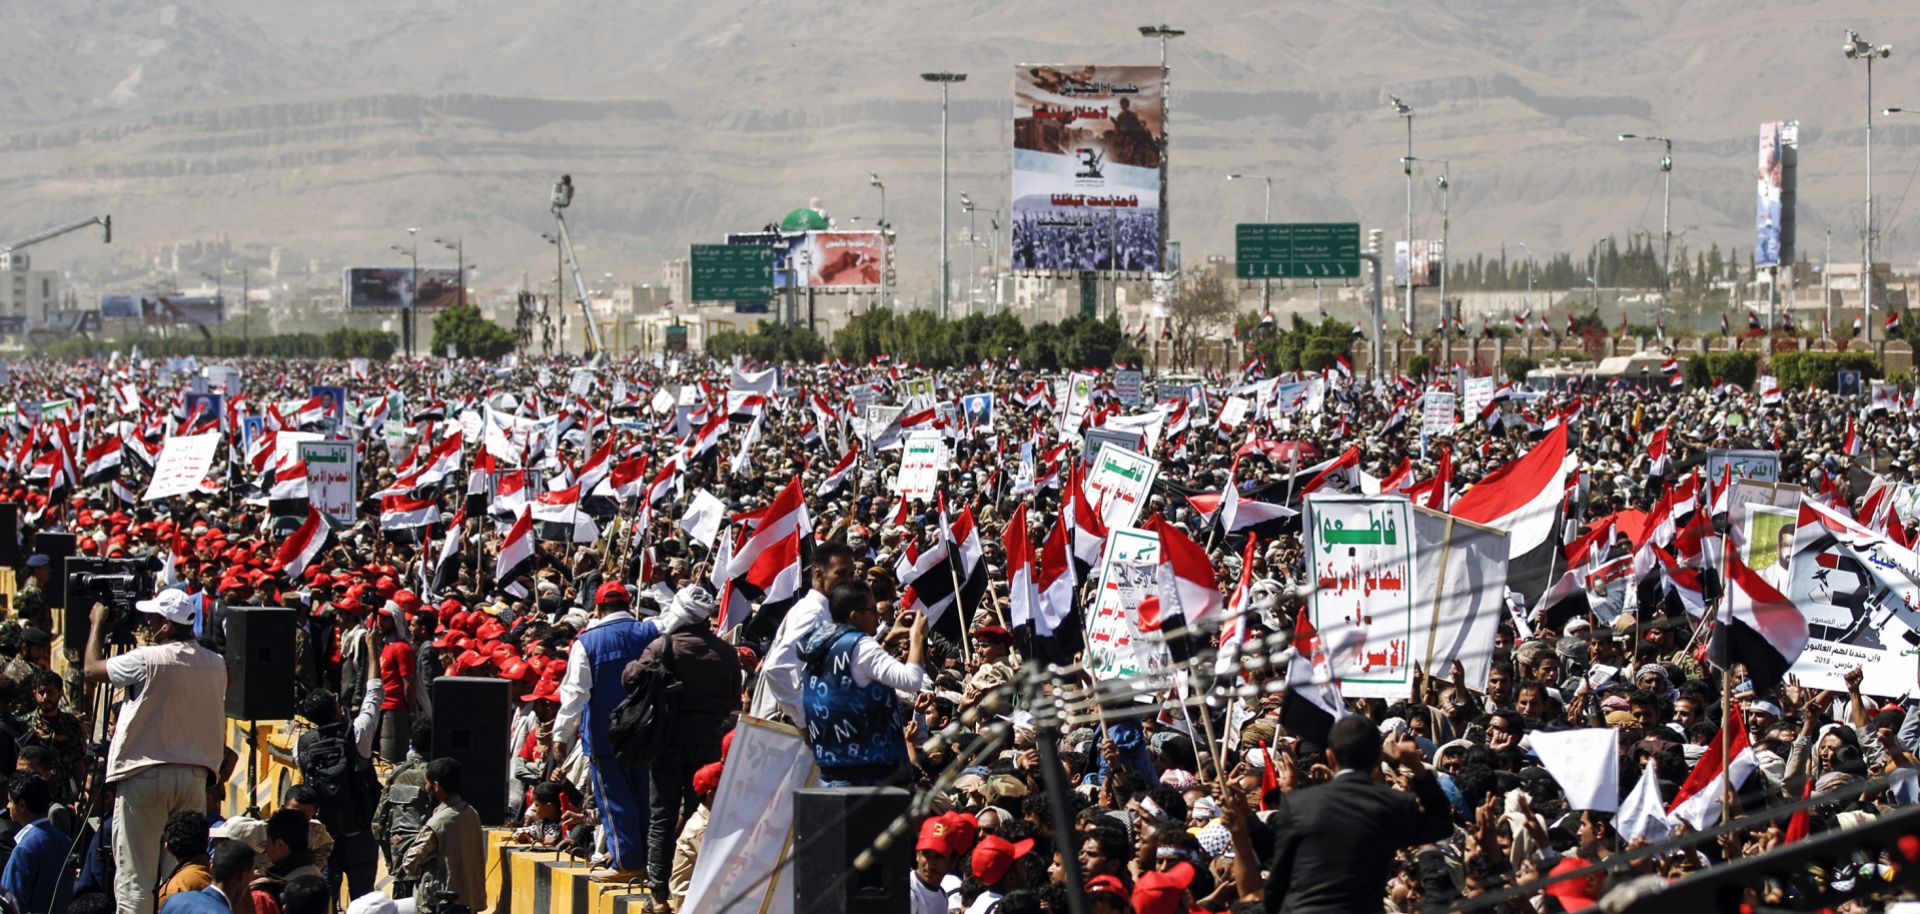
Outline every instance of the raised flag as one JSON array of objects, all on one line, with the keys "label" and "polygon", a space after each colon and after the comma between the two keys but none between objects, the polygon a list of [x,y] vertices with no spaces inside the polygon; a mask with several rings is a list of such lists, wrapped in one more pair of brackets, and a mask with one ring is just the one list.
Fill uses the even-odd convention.
[{"label": "raised flag", "polygon": [[325,553],[336,541],[331,525],[317,509],[309,505],[305,519],[281,545],[276,555],[276,563],[284,575],[291,580],[300,581],[307,567],[319,556]]},{"label": "raised flag", "polygon": [[522,575],[531,573],[534,566],[535,546],[533,532],[533,523],[530,505],[523,505],[503,541],[496,557],[493,580],[494,588],[522,598],[529,596],[526,589],[515,580]]},{"label": "raised flag", "polygon": [[404,495],[390,495],[381,500],[380,528],[385,538],[390,542],[410,544],[424,542],[430,526],[441,522],[441,510],[437,499],[414,499]]},{"label": "raised flag", "polygon": [[1744,663],[1756,691],[1763,693],[1778,685],[1805,648],[1809,639],[1809,626],[1805,615],[1785,596],[1742,562],[1738,555],[1730,551],[1726,557],[1726,610],[1723,620],[1714,626],[1709,642],[1709,660],[1717,667],[1726,669],[1737,663]]}]

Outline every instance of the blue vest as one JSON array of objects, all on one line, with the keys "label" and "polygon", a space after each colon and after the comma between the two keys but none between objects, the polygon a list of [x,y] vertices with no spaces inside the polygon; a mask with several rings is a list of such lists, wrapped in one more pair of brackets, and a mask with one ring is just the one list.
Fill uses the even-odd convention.
[{"label": "blue vest", "polygon": [[627,664],[635,660],[658,635],[658,627],[653,620],[640,622],[629,619],[617,619],[586,629],[576,638],[582,646],[591,672],[591,686],[585,724],[580,731],[588,756],[612,751],[608,730],[612,712],[627,696],[620,679]]},{"label": "blue vest", "polygon": [[[849,626],[827,622],[803,639],[803,654],[809,657],[802,686],[802,705],[817,764],[827,779],[886,777],[907,765],[905,744],[897,713],[897,696],[893,689],[875,680],[863,687],[857,684],[852,671],[855,645],[866,635]],[[819,654],[807,647],[824,648]]]}]

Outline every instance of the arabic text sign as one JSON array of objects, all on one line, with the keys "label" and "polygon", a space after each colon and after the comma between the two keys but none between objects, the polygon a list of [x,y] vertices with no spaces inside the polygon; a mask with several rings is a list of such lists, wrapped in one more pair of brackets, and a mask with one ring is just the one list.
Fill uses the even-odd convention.
[{"label": "arabic text sign", "polygon": [[895,485],[900,495],[909,499],[932,500],[937,490],[939,473],[945,468],[948,456],[942,435],[937,431],[915,431],[908,434],[904,442],[901,464]]},{"label": "arabic text sign", "polygon": [[153,476],[143,497],[143,502],[195,492],[211,467],[222,437],[216,431],[198,435],[168,437],[155,464]]},{"label": "arabic text sign", "polygon": [[1306,503],[1307,552],[1313,589],[1311,610],[1315,624],[1327,645],[1358,644],[1352,651],[1335,650],[1333,673],[1348,697],[1406,698],[1411,695],[1413,663],[1414,535],[1410,504],[1405,498],[1389,498],[1311,495]]},{"label": "arabic text sign", "polygon": [[1110,442],[1099,449],[1086,480],[1086,487],[1105,524],[1110,528],[1129,526],[1137,520],[1144,506],[1159,468],[1159,461]]},{"label": "arabic text sign", "polygon": [[1462,417],[1466,420],[1477,419],[1488,403],[1492,401],[1495,384],[1493,377],[1473,377],[1465,379],[1462,385]]},{"label": "arabic text sign", "polygon": [[1920,598],[1920,590],[1911,577],[1912,553],[1889,543],[1855,549],[1827,535],[1796,543],[1786,587],[1781,589],[1808,620],[1809,642],[1790,670],[1805,686],[1817,689],[1846,689],[1843,676],[1850,667],[1863,667],[1862,692],[1870,695],[1899,696],[1913,687],[1913,659],[1907,655],[1909,626],[1902,618],[1912,616],[1906,601]]},{"label": "arabic text sign", "polygon": [[1422,408],[1422,434],[1428,435],[1447,434],[1454,430],[1456,395],[1450,392],[1430,390],[1425,395]]},{"label": "arabic text sign", "polygon": [[1142,373],[1138,370],[1118,370],[1114,376],[1114,392],[1119,401],[1128,406],[1136,406],[1142,401]]},{"label": "arabic text sign", "polygon": [[1731,465],[1733,478],[1769,482],[1780,482],[1779,471],[1780,460],[1778,452],[1769,450],[1744,450],[1709,448],[1706,464],[1706,478],[1717,484],[1727,466]]},{"label": "arabic text sign", "polygon": [[314,507],[339,524],[352,525],[356,519],[357,466],[354,443],[349,441],[306,441],[299,444],[299,458],[307,463],[309,498]]},{"label": "arabic text sign", "polygon": [[1111,529],[1104,550],[1086,630],[1088,665],[1096,679],[1107,680],[1141,676],[1164,671],[1163,642],[1156,630],[1149,635],[1140,631],[1138,609],[1140,598],[1155,592],[1149,568],[1157,569],[1159,558],[1158,534],[1143,530],[1123,527]]}]

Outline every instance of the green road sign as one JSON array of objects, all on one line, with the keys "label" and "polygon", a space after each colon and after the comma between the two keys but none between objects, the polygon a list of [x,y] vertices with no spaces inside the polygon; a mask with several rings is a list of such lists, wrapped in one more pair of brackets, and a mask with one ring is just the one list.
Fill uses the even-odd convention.
[{"label": "green road sign", "polygon": [[1356,278],[1360,276],[1360,231],[1357,223],[1295,223],[1263,224],[1248,223],[1236,225],[1236,279],[1278,278]]},{"label": "green road sign", "polygon": [[773,248],[766,245],[697,244],[691,246],[691,296],[694,301],[766,301],[773,298]]}]

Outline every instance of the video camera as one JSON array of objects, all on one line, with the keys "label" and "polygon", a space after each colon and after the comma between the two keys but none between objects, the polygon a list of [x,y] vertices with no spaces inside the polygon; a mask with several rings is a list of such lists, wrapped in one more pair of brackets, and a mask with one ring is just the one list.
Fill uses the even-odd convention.
[{"label": "video camera", "polygon": [[66,631],[69,639],[84,639],[91,626],[91,609],[97,602],[110,608],[105,640],[108,645],[134,646],[137,624],[134,603],[151,596],[154,585],[152,560],[148,558],[94,558],[68,557],[63,581]]}]

